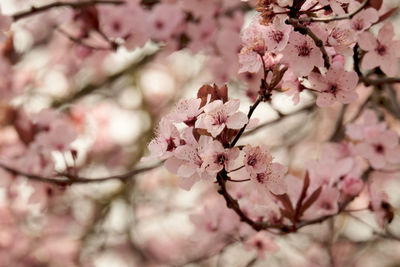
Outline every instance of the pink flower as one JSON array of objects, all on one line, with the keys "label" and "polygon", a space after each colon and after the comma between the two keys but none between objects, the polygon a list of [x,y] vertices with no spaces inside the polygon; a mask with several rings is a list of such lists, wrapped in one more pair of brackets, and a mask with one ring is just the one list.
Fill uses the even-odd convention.
[{"label": "pink flower", "polygon": [[204,165],[206,170],[211,174],[215,174],[225,168],[225,170],[230,171],[233,167],[235,160],[239,155],[239,149],[235,147],[231,149],[225,149],[219,141],[214,140],[211,145],[209,145],[207,150],[201,155],[204,160]]},{"label": "pink flower", "polygon": [[385,167],[387,163],[400,163],[400,147],[398,141],[399,137],[397,133],[393,131],[389,130],[382,131],[379,129],[371,129],[365,136],[365,141],[356,145],[355,149],[358,154],[366,158],[370,163],[372,167],[376,169],[380,169]]},{"label": "pink flower", "polygon": [[266,171],[267,169],[267,165],[272,163],[272,159],[273,159],[267,146],[265,145],[254,147],[248,145],[243,148],[244,154],[245,152],[244,161],[244,165],[247,172],[251,174],[254,173],[261,173]]},{"label": "pink flower", "polygon": [[380,30],[376,39],[370,32],[365,32],[359,35],[359,39],[358,43],[361,48],[367,52],[364,56],[361,64],[362,68],[369,70],[379,66],[384,73],[389,76],[395,76],[398,72],[398,59],[400,56],[400,41],[393,40],[394,35],[394,31],[392,23],[386,23]]},{"label": "pink flower", "polygon": [[216,25],[214,19],[210,18],[204,18],[199,23],[193,24],[195,23],[190,23],[187,28],[187,33],[191,41],[188,46],[193,52],[197,52],[203,50],[205,48],[209,48],[211,43],[215,42],[216,30],[217,30]]},{"label": "pink flower", "polygon": [[354,177],[350,175],[346,175],[343,180],[339,183],[339,187],[341,191],[342,192],[350,196],[356,196],[360,193],[362,189],[364,184],[362,180],[358,177]]},{"label": "pink flower", "polygon": [[155,6],[152,11],[148,21],[150,29],[150,35],[157,40],[165,40],[171,37],[177,30],[183,21],[184,15],[182,11],[177,4],[162,3]]},{"label": "pink flower", "polygon": [[394,164],[400,162],[400,147],[398,139],[399,137],[397,133],[391,130],[386,129],[387,126],[385,122],[379,123],[376,114],[371,110],[367,110],[362,117],[364,123],[360,124],[349,124],[346,129],[346,134],[353,140],[357,142],[354,147],[355,153],[367,159],[373,168],[378,169],[384,168],[388,162]]},{"label": "pink flower", "polygon": [[184,122],[184,123],[190,127],[194,125],[197,119],[197,116],[201,113],[203,109],[201,107],[200,109],[201,99],[197,98],[199,99],[181,99],[178,103],[175,110],[167,116],[170,120],[176,123]]},{"label": "pink flower", "polygon": [[[379,18],[379,14],[377,10],[373,8],[366,8],[368,9],[364,9],[355,15],[350,21],[350,25],[351,29],[352,29],[358,33],[361,33],[370,28],[373,23],[377,22]],[[354,11],[358,8],[359,4],[360,3],[357,3],[357,7],[354,7],[355,1],[352,1],[352,2],[349,7],[349,12],[353,12]]]},{"label": "pink flower", "polygon": [[338,190],[335,188],[329,187],[325,187],[322,191],[319,197],[313,205],[306,211],[305,216],[309,219],[313,218],[317,218],[328,215],[336,214],[339,211],[338,204],[340,194]]},{"label": "pink flower", "polygon": [[356,100],[358,96],[354,89],[358,82],[358,77],[355,71],[351,71],[349,72],[344,70],[342,65],[338,62],[334,62],[326,74],[325,77],[319,74],[313,72],[309,75],[308,79],[312,86],[312,88],[320,92],[317,99],[317,105],[321,107],[329,106],[333,104],[336,100],[343,104],[347,104],[352,102]]},{"label": "pink flower", "polygon": [[165,159],[173,155],[172,153],[181,143],[180,133],[172,122],[165,118],[160,121],[159,125],[157,137],[150,142],[148,146],[149,152],[150,150],[151,155],[150,157]]},{"label": "pink flower", "polygon": [[244,245],[247,250],[255,250],[257,253],[257,257],[260,259],[265,259],[266,257],[266,253],[269,252],[275,252],[279,250],[279,248],[267,234],[263,231],[262,231],[255,234],[249,238],[245,241]]},{"label": "pink flower", "polygon": [[303,35],[297,32],[292,32],[290,35],[289,42],[285,49],[282,51],[283,57],[282,61],[286,62],[290,67],[295,75],[300,76],[306,76],[311,72],[314,67],[323,67],[324,63],[320,49],[316,46],[313,40],[308,36]]},{"label": "pink flower", "polygon": [[258,173],[250,173],[250,177],[253,182],[258,187],[256,188],[261,188],[267,191],[269,191],[276,195],[284,194],[287,190],[285,181],[284,177],[287,172],[287,168],[279,163],[273,162],[275,163],[269,162],[271,163],[264,163],[267,167],[266,171]]},{"label": "pink flower", "polygon": [[300,82],[297,76],[293,73],[291,69],[290,69],[285,72],[285,73],[283,77],[282,88],[285,92],[287,95],[292,96],[292,100],[294,105],[297,105],[300,101],[300,94],[305,88]]},{"label": "pink flower", "polygon": [[255,18],[253,21],[244,31],[242,38],[243,47],[239,55],[240,70],[239,71],[240,73],[245,72],[252,72],[250,73],[258,72],[262,65],[262,63],[259,57],[264,55],[267,49],[267,34],[266,34],[268,29],[267,26],[262,25],[259,23],[259,19]]},{"label": "pink flower", "polygon": [[196,128],[200,128],[205,129],[214,137],[218,136],[222,132],[225,127],[232,129],[239,129],[243,127],[248,121],[247,116],[243,113],[237,111],[240,104],[240,100],[230,100],[224,104],[221,100],[216,100],[204,106],[204,113],[199,116],[196,122]]},{"label": "pink flower", "polygon": [[185,145],[182,145],[176,148],[173,154],[173,157],[168,158],[165,163],[165,167],[171,172],[176,174],[180,177],[179,184],[183,189],[188,190],[192,187],[194,183],[202,179],[210,179],[214,176],[211,175],[206,171],[204,161],[201,155],[207,150],[212,143],[213,139],[209,136],[202,135],[198,141],[194,138],[193,133],[193,127],[189,127],[184,129],[182,134],[184,141]]},{"label": "pink flower", "polygon": [[321,186],[332,186],[338,182],[340,178],[350,173],[352,169],[356,167],[356,163],[354,159],[349,157],[345,158],[338,159],[332,158],[323,157],[318,161],[312,160],[307,163],[307,169],[309,173],[311,181],[310,189],[314,190]]},{"label": "pink flower", "polygon": [[272,25],[267,26],[266,29],[266,42],[268,51],[281,51],[284,49],[288,42],[289,36],[292,30],[292,27],[284,23],[282,19],[281,18],[277,16],[274,20]]}]

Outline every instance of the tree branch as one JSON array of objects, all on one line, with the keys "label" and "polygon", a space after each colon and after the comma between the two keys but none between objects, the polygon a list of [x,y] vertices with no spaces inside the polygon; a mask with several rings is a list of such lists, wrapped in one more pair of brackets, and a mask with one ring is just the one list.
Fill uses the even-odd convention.
[{"label": "tree branch", "polygon": [[311,17],[309,17],[298,19],[299,22],[328,22],[341,20],[350,19],[357,14],[366,6],[369,1],[370,0],[364,0],[364,1],[358,9],[351,13],[346,14],[341,16],[337,16],[325,18]]},{"label": "tree branch", "polygon": [[55,8],[64,7],[68,7],[74,9],[84,8],[85,7],[99,4],[108,5],[120,5],[125,4],[125,1],[115,0],[86,0],[88,1],[70,2],[63,2],[61,1],[52,3],[38,7],[33,6],[28,10],[22,11],[10,16],[14,22],[24,18],[38,14],[49,10]]},{"label": "tree branch", "polygon": [[58,173],[58,177],[59,176],[67,177],[68,179],[63,178],[51,177],[46,177],[34,174],[31,174],[6,165],[7,164],[0,163],[0,168],[1,168],[15,175],[20,175],[32,180],[36,181],[61,185],[82,184],[87,183],[100,182],[117,179],[118,180],[124,180],[129,179],[133,177],[138,174],[152,170],[162,165],[162,161],[158,163],[151,166],[135,169],[122,174],[110,176],[95,178],[91,178],[83,177],[66,173]]}]

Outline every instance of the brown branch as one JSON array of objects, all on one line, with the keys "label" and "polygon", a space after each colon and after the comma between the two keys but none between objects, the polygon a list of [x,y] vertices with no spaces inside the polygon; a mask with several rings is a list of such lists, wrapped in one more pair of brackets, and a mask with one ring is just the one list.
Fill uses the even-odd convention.
[{"label": "brown branch", "polygon": [[114,50],[114,48],[112,47],[106,47],[96,46],[86,43],[81,39],[73,36],[64,30],[60,28],[57,28],[56,30],[67,38],[72,42],[76,43],[77,44],[93,50],[98,50],[103,51]]},{"label": "brown branch", "polygon": [[343,104],[345,105],[342,105],[338,118],[335,125],[334,131],[329,139],[329,141],[333,142],[337,142],[343,138],[344,136],[345,128],[343,124],[345,113],[348,107],[348,104]]},{"label": "brown branch", "polygon": [[226,186],[226,182],[228,178],[226,171],[222,170],[221,172],[217,174],[217,182],[221,188],[217,192],[224,197],[227,207],[233,210],[239,217],[241,221],[246,223],[250,226],[257,231],[271,229],[277,229],[283,232],[287,232],[291,231],[282,224],[271,224],[259,222],[254,221],[246,215],[244,211],[240,207],[238,201],[231,196],[227,190]]},{"label": "brown branch", "polygon": [[341,16],[337,16],[325,18],[313,17],[309,17],[298,19],[299,22],[328,22],[341,20],[350,19],[360,12],[367,4],[369,1],[370,0],[365,0],[358,9],[352,12]]},{"label": "brown branch", "polygon": [[400,77],[388,77],[382,78],[372,79],[362,76],[360,76],[360,80],[367,86],[374,85],[391,84],[400,83]]},{"label": "brown branch", "polygon": [[286,21],[290,24],[297,30],[307,35],[313,40],[315,44],[320,50],[323,56],[325,68],[329,69],[330,65],[330,60],[327,52],[324,45],[323,41],[317,36],[306,26],[300,23],[298,19],[290,18]]},{"label": "brown branch", "polygon": [[[260,103],[262,102],[263,98],[262,96],[259,96],[256,101],[250,108],[247,116],[249,121],[250,121],[252,115],[255,110]],[[230,145],[230,147],[234,147],[244,132],[249,122],[248,122],[241,128],[239,132],[236,136],[235,138]]]},{"label": "brown branch", "polygon": [[[86,183],[101,182],[111,180],[124,180],[129,179],[133,177],[138,174],[152,170],[162,165],[162,161],[158,163],[153,165],[152,166],[134,169],[125,173],[117,175],[95,178],[91,178],[83,177],[67,173],[60,173],[55,177],[46,177],[34,174],[28,173],[6,165],[7,164],[0,163],[0,168],[1,168],[15,175],[19,175],[35,181],[55,184],[60,185],[82,184]],[[69,179],[61,178],[56,178],[61,176]]]},{"label": "brown branch", "polygon": [[120,5],[125,4],[125,1],[115,0],[86,0],[88,1],[70,2],[56,2],[45,5],[38,7],[33,6],[28,10],[22,11],[10,16],[14,22],[24,18],[38,14],[49,10],[55,8],[64,7],[68,7],[73,9],[77,9],[99,4],[108,5]]},{"label": "brown branch", "polygon": [[126,74],[130,73],[134,73],[142,68],[143,66],[152,61],[158,52],[158,49],[157,51],[146,54],[140,59],[138,61],[134,62],[125,68],[118,72],[112,75],[107,77],[103,80],[88,84],[79,90],[68,96],[64,98],[56,99],[51,105],[52,108],[58,108],[65,104],[68,104],[78,100],[98,90],[115,82],[121,77]]}]

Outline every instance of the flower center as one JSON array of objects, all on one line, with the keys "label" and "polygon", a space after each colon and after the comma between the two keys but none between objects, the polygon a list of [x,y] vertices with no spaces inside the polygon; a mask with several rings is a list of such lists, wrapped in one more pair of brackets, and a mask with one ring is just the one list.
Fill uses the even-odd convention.
[{"label": "flower center", "polygon": [[174,139],[176,138],[171,137],[170,138],[166,140],[168,146],[167,147],[167,151],[169,152],[173,151],[176,147],[175,142],[174,144]]},{"label": "flower center", "polygon": [[247,160],[247,164],[250,166],[254,167],[257,162],[257,160],[255,156],[254,155],[250,155]]},{"label": "flower center", "polygon": [[263,173],[258,173],[256,176],[257,183],[258,181],[260,184],[264,184],[265,180],[265,174]]},{"label": "flower center", "polygon": [[217,155],[217,157],[215,161],[215,163],[220,164],[218,165],[223,165],[225,163],[226,159],[225,155],[224,154],[221,154]]},{"label": "flower center", "polygon": [[225,118],[227,117],[223,115],[225,114],[218,113],[214,118],[214,124],[212,125],[221,125],[225,123],[227,118]]},{"label": "flower center", "polygon": [[310,47],[306,41],[301,44],[302,45],[294,46],[297,48],[298,52],[298,56],[300,56],[305,57],[310,55],[312,48]]},{"label": "flower center", "polygon": [[352,28],[357,31],[360,31],[364,29],[364,20],[360,19],[356,19],[352,24]]},{"label": "flower center", "polygon": [[381,144],[377,144],[373,147],[375,148],[375,152],[379,154],[383,154],[385,150],[384,146]]},{"label": "flower center", "polygon": [[269,37],[277,43],[280,43],[282,41],[284,34],[282,31],[274,30],[273,30],[269,33]]},{"label": "flower center", "polygon": [[378,54],[378,55],[382,56],[386,54],[387,50],[387,48],[384,44],[383,46],[379,41],[378,44],[375,50]]}]

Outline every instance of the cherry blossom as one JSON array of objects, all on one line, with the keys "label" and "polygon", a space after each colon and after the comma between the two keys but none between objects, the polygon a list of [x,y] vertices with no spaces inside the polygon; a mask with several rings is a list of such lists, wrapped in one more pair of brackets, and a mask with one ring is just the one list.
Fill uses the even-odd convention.
[{"label": "cherry blossom", "polygon": [[308,36],[303,35],[297,32],[292,32],[289,38],[289,42],[284,50],[282,51],[283,57],[282,61],[287,63],[290,67],[295,75],[301,76],[305,76],[309,74],[314,67],[323,67],[323,61],[322,54],[320,50],[315,44],[312,39]]},{"label": "cherry blossom", "polygon": [[237,111],[240,104],[239,100],[231,100],[225,103],[220,100],[216,100],[208,104],[204,108],[204,113],[199,115],[198,119],[196,122],[196,127],[199,128],[205,129],[214,137],[218,136],[224,129],[226,127],[230,129],[239,129],[243,127],[248,121],[248,120],[245,114]]},{"label": "cherry blossom", "polygon": [[169,157],[174,150],[181,144],[180,134],[175,126],[167,119],[162,119],[160,122],[158,132],[158,136],[149,143],[148,147],[152,157],[158,157],[165,158]]},{"label": "cherry blossom", "polygon": [[311,84],[313,89],[320,92],[317,99],[317,105],[321,107],[329,106],[333,104],[336,100],[341,103],[346,104],[353,102],[357,99],[358,95],[354,90],[357,84],[358,80],[357,74],[353,71],[349,72],[344,70],[342,65],[339,63],[333,63],[331,67],[326,74],[325,77],[319,74],[313,72],[309,75],[308,79]]},{"label": "cherry blossom", "polygon": [[364,69],[368,70],[376,67],[380,67],[385,74],[389,76],[395,76],[398,72],[398,63],[397,61],[400,56],[399,52],[400,50],[400,41],[393,40],[394,35],[394,31],[392,23],[386,23],[379,31],[377,38],[374,37],[371,33],[367,32],[360,34],[358,43],[362,49],[367,52],[364,56],[361,65]]}]

